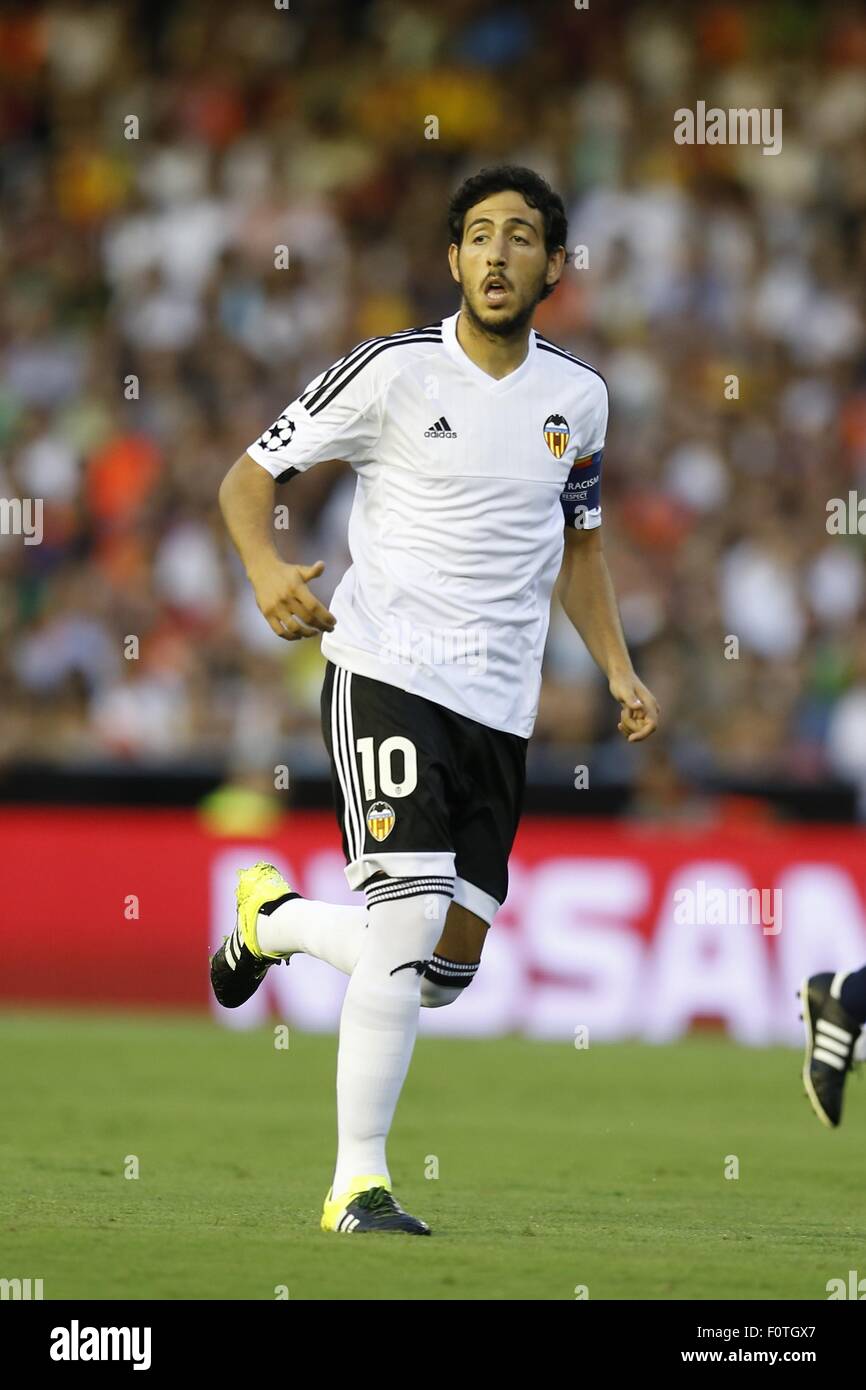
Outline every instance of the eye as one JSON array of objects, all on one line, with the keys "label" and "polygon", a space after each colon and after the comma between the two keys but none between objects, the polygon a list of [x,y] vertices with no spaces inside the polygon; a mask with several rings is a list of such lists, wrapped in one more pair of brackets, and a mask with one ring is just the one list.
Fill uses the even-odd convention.
[{"label": "eye", "polygon": [[524,243],[522,244],[529,244],[526,238],[516,233],[514,239]]}]

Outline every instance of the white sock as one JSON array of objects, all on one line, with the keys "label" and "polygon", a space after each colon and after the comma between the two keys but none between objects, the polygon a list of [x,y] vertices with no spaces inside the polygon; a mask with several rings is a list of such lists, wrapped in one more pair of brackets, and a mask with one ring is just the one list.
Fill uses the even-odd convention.
[{"label": "white sock", "polygon": [[419,895],[376,901],[369,909],[365,939],[346,992],[341,1015],[337,1072],[338,1154],[333,1183],[333,1196],[341,1196],[358,1176],[377,1174],[390,1179],[385,1154],[386,1140],[413,1051],[418,1024],[421,980],[416,968],[395,969],[412,961],[430,958],[440,937],[451,895],[427,890]]},{"label": "white sock", "polygon": [[421,1007],[440,1007],[454,1002],[472,981],[479,968],[480,962],[467,963],[454,961],[441,955],[436,951],[430,959],[429,967],[421,979]]},{"label": "white sock", "polygon": [[421,977],[420,1001],[421,1007],[435,1008],[450,1004],[460,997],[463,988],[444,986],[430,981],[425,977]]},{"label": "white sock", "polygon": [[347,974],[351,974],[358,959],[365,935],[368,915],[366,906],[343,906],[299,897],[282,904],[267,916],[260,912],[257,919],[256,932],[260,950],[270,954],[283,954],[300,951],[327,962]]},{"label": "white sock", "polygon": [[[256,933],[260,948],[268,954],[286,953],[298,951],[311,955],[350,975],[354,970],[365,936],[368,918],[368,907],[351,907],[297,897],[278,907],[270,915],[258,914]],[[455,1001],[463,992],[462,987],[450,987],[421,977],[420,1004],[423,1008],[441,1007]],[[478,966],[459,966],[452,969],[474,974]]]}]

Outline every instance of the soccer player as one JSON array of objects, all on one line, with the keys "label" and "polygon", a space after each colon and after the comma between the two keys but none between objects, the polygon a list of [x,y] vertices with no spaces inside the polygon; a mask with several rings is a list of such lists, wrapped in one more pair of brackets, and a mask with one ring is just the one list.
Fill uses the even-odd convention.
[{"label": "soccer player", "polygon": [[805,1055],[802,1076],[805,1091],[817,1116],[826,1127],[835,1128],[840,1124],[845,1080],[853,1065],[855,1048],[866,1019],[866,967],[853,972],[821,973],[806,979],[801,987],[802,1018],[806,1035]]},{"label": "soccer player", "polygon": [[[350,887],[365,892],[366,907],[351,908],[303,899],[267,864],[240,874],[237,928],[212,960],[212,984],[220,1002],[231,1008],[249,997],[271,964],[304,951],[350,974],[340,1021],[337,1073],[338,1154],[320,1225],[327,1231],[430,1233],[427,1224],[405,1212],[392,1195],[385,1143],[413,1050],[420,1006],[447,1005],[472,983],[489,926],[507,893],[509,858],[523,799],[527,744],[534,727],[553,587],[621,705],[619,729],[631,743],[645,739],[658,725],[658,704],[631,667],[601,541],[600,482],[609,404],[605,381],[594,368],[532,329],[534,310],[557,286],[566,259],[567,223],[561,198],[537,174],[522,167],[485,168],[458,188],[449,207],[449,266],[461,292],[460,309],[440,322],[366,340],[317,377],[230,469],[219,491],[222,511],[264,615],[276,634],[290,640],[319,636],[327,663],[320,710]],[[332,457],[347,460],[358,476],[348,533],[352,562],[326,609],[308,587],[324,565],[285,564],[274,550],[274,486]]]}]

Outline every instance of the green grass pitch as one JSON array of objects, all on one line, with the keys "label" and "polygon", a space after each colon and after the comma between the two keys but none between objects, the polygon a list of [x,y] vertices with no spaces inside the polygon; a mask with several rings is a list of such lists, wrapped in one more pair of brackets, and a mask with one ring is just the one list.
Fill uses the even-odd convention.
[{"label": "green grass pitch", "polygon": [[[406,1208],[429,1221],[434,1236],[346,1238],[323,1234],[317,1226],[333,1167],[335,1038],[291,1032],[289,1049],[277,1050],[272,1029],[234,1034],[201,1019],[14,1013],[0,1017],[2,1132],[0,1139],[0,1277],[43,1278],[45,1298],[273,1299],[282,1285],[292,1300],[355,1299],[574,1300],[579,1285],[597,1299],[826,1299],[826,1282],[864,1264],[863,1169],[866,1099],[859,1076],[849,1079],[845,1122],[837,1133],[821,1128],[801,1094],[799,1053],[786,1049],[752,1050],[703,1033],[670,1046],[592,1044],[587,1050],[514,1038],[487,1042],[420,1038],[388,1148],[394,1191]],[[740,1162],[738,1179],[724,1177],[731,1154]],[[138,1159],[139,1177],[123,1176],[129,1155]]]}]

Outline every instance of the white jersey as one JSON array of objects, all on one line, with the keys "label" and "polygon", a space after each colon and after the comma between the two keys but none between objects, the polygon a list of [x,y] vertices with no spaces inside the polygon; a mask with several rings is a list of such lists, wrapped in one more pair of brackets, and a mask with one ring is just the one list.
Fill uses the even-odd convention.
[{"label": "white jersey", "polygon": [[358,476],[347,538],[353,562],[335,590],[329,606],[337,625],[320,640],[324,656],[350,671],[405,689],[486,725],[528,738],[535,724],[552,589],[561,566],[565,525],[589,528],[600,525],[600,470],[608,413],[607,389],[600,374],[572,354],[530,330],[526,357],[517,369],[498,381],[474,364],[456,340],[457,313],[436,324],[362,342],[312,382],[247,452],[281,482],[323,460],[347,460]]}]

